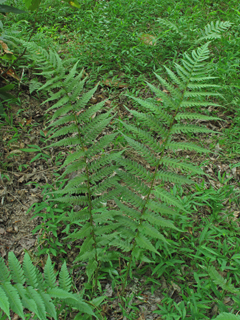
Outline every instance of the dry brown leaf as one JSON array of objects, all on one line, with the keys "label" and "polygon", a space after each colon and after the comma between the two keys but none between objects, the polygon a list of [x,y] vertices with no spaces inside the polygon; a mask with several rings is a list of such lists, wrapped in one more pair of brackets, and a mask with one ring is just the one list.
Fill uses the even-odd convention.
[{"label": "dry brown leaf", "polygon": [[122,84],[119,80],[115,80],[107,79],[103,81],[102,80],[102,84],[103,84],[109,87],[125,88],[129,87],[128,86],[127,84],[123,83]]},{"label": "dry brown leaf", "polygon": [[5,53],[12,54],[14,54],[12,52],[8,50],[8,47],[6,43],[5,43],[1,40],[0,39],[0,44]]},{"label": "dry brown leaf", "polygon": [[141,34],[139,37],[139,38],[141,41],[143,43],[147,45],[151,45],[155,46],[156,44],[157,38],[155,36],[148,34]]},{"label": "dry brown leaf", "polygon": [[7,72],[7,75],[14,78],[19,81],[20,81],[20,79],[17,75],[13,69],[9,69]]}]

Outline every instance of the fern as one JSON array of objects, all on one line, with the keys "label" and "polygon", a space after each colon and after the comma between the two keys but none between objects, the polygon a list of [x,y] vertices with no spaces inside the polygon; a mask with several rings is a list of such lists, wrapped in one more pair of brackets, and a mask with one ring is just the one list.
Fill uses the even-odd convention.
[{"label": "fern", "polygon": [[[160,216],[166,215],[166,211],[160,209],[156,211],[156,207],[162,204],[170,205],[169,211],[177,207],[176,211],[185,212],[184,208],[176,198],[161,186],[166,182],[183,185],[194,183],[189,179],[172,171],[176,168],[182,169],[199,174],[204,174],[200,169],[183,161],[175,161],[165,156],[165,150],[173,148],[181,148],[182,144],[173,141],[174,135],[190,132],[195,133],[215,133],[204,127],[191,124],[181,124],[181,119],[206,119],[196,113],[192,116],[185,110],[198,105],[209,106],[211,102],[202,98],[211,96],[211,91],[205,92],[195,86],[204,83],[204,88],[217,87],[206,82],[213,78],[205,75],[206,65],[205,61],[209,58],[208,43],[192,53],[192,56],[185,54],[182,65],[176,64],[176,74],[167,68],[165,68],[171,80],[171,84],[160,76],[156,75],[161,85],[169,90],[168,94],[150,84],[147,84],[162,102],[162,104],[145,101],[134,97],[130,97],[141,105],[144,111],[139,112],[126,109],[134,115],[140,124],[139,128],[121,121],[121,123],[129,133],[122,133],[130,147],[143,159],[139,161],[129,160],[126,152],[125,157],[117,160],[120,167],[117,172],[122,181],[120,188],[122,190],[120,199],[116,200],[120,213],[114,218],[119,222],[124,218],[124,228],[119,228],[119,234],[118,247],[124,248],[126,241],[126,228],[129,228],[127,251],[131,251],[131,256],[128,269],[130,272],[132,260],[146,259],[145,250],[158,254],[154,244],[155,239],[168,243],[160,229],[164,227],[177,229],[171,221]],[[206,151],[191,143],[191,149],[198,153]],[[161,168],[164,162],[165,168]],[[134,218],[134,225],[131,223]]]},{"label": "fern", "polygon": [[[167,93],[149,83],[148,86],[162,102],[145,101],[135,97],[129,97],[141,105],[141,111],[127,109],[137,120],[140,126],[120,121],[125,130],[121,133],[127,142],[128,148],[117,153],[110,146],[116,137],[115,132],[101,137],[101,133],[110,123],[114,116],[112,110],[103,110],[104,102],[91,106],[87,105],[97,87],[83,94],[84,83],[87,79],[82,79],[83,72],[77,75],[77,63],[68,71],[56,53],[44,51],[31,44],[25,44],[32,53],[38,52],[40,73],[48,79],[41,89],[46,89],[51,93],[47,101],[54,101],[48,111],[55,110],[48,127],[52,135],[50,139],[56,139],[47,147],[73,146],[75,151],[69,154],[60,169],[64,169],[61,179],[72,173],[76,173],[76,177],[68,182],[62,189],[51,192],[55,196],[54,201],[81,206],[80,210],[62,218],[74,225],[74,230],[67,238],[73,240],[83,239],[76,261],[88,261],[86,271],[89,281],[93,279],[95,288],[97,287],[98,271],[102,263],[117,259],[122,254],[114,248],[120,248],[122,252],[127,252],[130,258],[123,288],[125,287],[128,275],[131,271],[132,262],[137,260],[150,262],[149,253],[159,254],[155,244],[157,240],[173,245],[164,235],[163,228],[179,230],[168,216],[176,216],[186,211],[180,201],[164,188],[165,183],[185,185],[194,182],[180,174],[175,174],[176,170],[202,175],[203,171],[198,167],[183,161],[172,159],[168,150],[189,150],[201,153],[209,151],[192,143],[174,142],[174,136],[190,132],[194,134],[202,133],[211,134],[215,132],[204,127],[182,121],[198,120],[202,121],[219,119],[189,112],[192,107],[214,105],[208,98],[219,94],[212,91],[219,86],[209,83],[214,78],[207,74],[210,70],[206,61],[209,57],[208,42],[190,55],[185,54],[181,64],[175,64],[175,72],[165,68],[171,82],[156,74],[156,76],[161,86],[167,89]],[[45,273],[45,281],[52,287],[55,282],[55,274],[48,264]],[[29,270],[29,278],[34,286],[39,277]],[[108,208],[108,200],[114,200],[116,206]],[[137,161],[131,155],[132,150],[141,160]],[[59,289],[53,287],[56,296],[61,296]],[[67,278],[63,286],[68,291],[69,285]],[[84,227],[79,227],[80,222]]]},{"label": "fern", "polygon": [[222,287],[222,289],[230,292],[234,294],[240,294],[240,290],[235,288],[232,284],[227,282],[217,271],[214,267],[209,267],[208,270],[209,275],[214,282],[216,284]]},{"label": "fern", "polygon": [[221,38],[221,33],[227,31],[231,26],[233,24],[228,21],[223,22],[219,21],[214,22],[209,23],[204,29],[205,30],[200,30],[200,33],[203,35],[196,41],[199,42],[200,42],[204,40],[212,40]]},{"label": "fern", "polygon": [[66,264],[63,264],[59,276],[59,287],[57,284],[56,277],[54,273],[53,266],[49,256],[44,269],[44,279],[38,270],[32,263],[29,255],[25,252],[23,267],[22,267],[12,251],[10,252],[8,258],[9,271],[6,266],[2,257],[0,257],[0,308],[10,320],[10,309],[17,314],[23,319],[25,319],[24,308],[34,313],[40,320],[46,320],[49,316],[54,319],[58,319],[56,307],[61,300],[63,303],[78,309],[80,314],[85,313],[90,315],[94,315],[92,308],[75,294],[70,291],[71,282],[69,274],[66,268]]},{"label": "fern", "polygon": [[[228,21],[215,21],[217,22],[212,22],[206,25],[206,27],[202,30],[196,31],[195,29],[190,31],[196,35],[194,40],[192,41],[196,44],[200,44],[198,43],[205,41],[209,41],[218,39],[222,37],[222,33],[226,32],[232,25],[233,24]],[[175,24],[165,19],[163,19],[159,18],[158,21],[161,25],[168,28],[183,37],[185,37],[190,33],[183,30],[182,31],[183,28],[178,26]]]},{"label": "fern", "polygon": [[[48,90],[50,96],[45,102],[53,101],[53,105],[47,111],[55,111],[48,126],[51,136],[49,140],[53,141],[47,148],[66,146],[75,148],[74,152],[69,154],[60,169],[64,169],[61,179],[73,173],[76,177],[68,182],[63,189],[51,192],[55,201],[81,206],[80,211],[63,218],[73,224],[79,225],[80,220],[86,222],[82,230],[75,229],[68,237],[73,241],[83,238],[83,243],[76,261],[88,261],[87,273],[89,281],[93,278],[97,279],[97,274],[102,258],[104,259],[106,250],[105,245],[116,237],[115,231],[120,224],[115,225],[113,218],[115,213],[107,214],[103,207],[106,202],[119,194],[117,188],[119,177],[116,173],[117,168],[116,161],[120,156],[122,152],[112,152],[110,147],[116,137],[116,134],[102,135],[102,131],[108,126],[114,115],[112,109],[102,110],[106,101],[90,106],[89,101],[97,89],[97,86],[85,93],[83,88],[86,81],[83,77],[83,71],[78,75],[77,70],[77,63],[70,69],[65,67],[64,63],[56,53],[52,52],[48,53],[32,43],[26,45],[33,56],[38,52],[38,67],[42,75],[46,77],[48,81],[38,90]],[[54,282],[53,272],[49,269],[50,274],[46,274],[46,281],[50,284]]]}]

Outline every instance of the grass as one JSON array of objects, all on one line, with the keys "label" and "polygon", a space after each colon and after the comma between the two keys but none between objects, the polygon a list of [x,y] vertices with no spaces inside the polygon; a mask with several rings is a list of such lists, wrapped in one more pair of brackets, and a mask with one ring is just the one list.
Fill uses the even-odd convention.
[{"label": "grass", "polygon": [[[158,309],[154,312],[163,319],[192,319],[196,320],[211,319],[221,312],[237,313],[239,309],[239,298],[219,289],[209,277],[206,268],[213,265],[223,274],[224,278],[231,281],[238,288],[240,284],[239,264],[240,260],[238,252],[240,245],[238,217],[239,207],[239,184],[237,170],[240,165],[239,129],[240,125],[239,103],[240,99],[239,87],[240,45],[240,4],[237,0],[223,1],[205,1],[189,0],[173,1],[145,0],[83,1],[80,9],[72,8],[58,1],[46,1],[41,6],[37,15],[36,31],[31,39],[45,48],[54,48],[66,59],[71,58],[74,62],[79,60],[79,69],[84,68],[89,77],[88,87],[100,81],[105,94],[119,107],[122,103],[120,97],[127,93],[137,95],[144,98],[153,98],[146,87],[145,81],[155,82],[153,71],[164,76],[164,65],[170,67],[181,58],[185,51],[195,47],[196,34],[212,21],[228,21],[233,24],[229,31],[220,39],[214,40],[210,46],[213,53],[212,67],[217,78],[216,83],[221,84],[224,100],[216,101],[222,107],[214,107],[206,110],[206,114],[217,116],[226,120],[214,126],[223,134],[209,139],[208,144],[213,153],[205,159],[196,159],[197,164],[207,168],[208,178],[191,189],[178,189],[172,185],[172,192],[178,196],[188,213],[176,219],[176,223],[184,232],[171,231],[171,238],[178,243],[178,247],[170,247],[161,243],[157,244],[161,257],[152,254],[151,260],[155,263],[143,265],[140,269],[136,268],[134,277],[138,283],[143,276],[145,281],[144,285],[154,293],[164,281],[169,285],[162,291],[163,300],[157,304]],[[33,14],[15,16],[10,14],[2,19],[6,30],[18,31],[20,36],[27,40],[35,18]],[[47,222],[42,227],[43,233],[50,232],[52,236],[46,246],[42,247],[40,253],[58,254],[57,244],[58,236],[57,229],[62,228],[57,219],[65,208],[61,208],[55,217],[55,226]],[[113,261],[111,266],[103,266],[101,279],[111,279],[114,288],[121,282],[124,271],[119,275],[117,262]],[[126,310],[132,297],[127,297],[121,312],[129,319],[137,319],[139,315],[138,310],[133,304],[127,313]],[[178,26],[178,33],[158,21],[159,18],[168,20]],[[54,207],[48,207],[43,219],[54,213]],[[23,10],[22,1],[15,0],[14,5]],[[17,128],[17,134],[11,139],[19,139],[21,129]],[[14,127],[9,113],[8,125]],[[145,291],[139,288],[137,293],[138,297]],[[205,147],[206,138],[199,142]],[[111,86],[106,86],[106,80],[111,81]],[[26,66],[27,62],[22,59],[21,64]],[[53,185],[47,185],[49,189],[57,187]],[[37,204],[37,210],[41,211],[41,206]],[[70,231],[64,226],[65,234]],[[169,292],[170,287],[173,291],[172,297]],[[119,87],[119,83],[123,83],[125,87]],[[13,48],[17,54],[19,48]],[[120,118],[126,116],[119,113]]]}]

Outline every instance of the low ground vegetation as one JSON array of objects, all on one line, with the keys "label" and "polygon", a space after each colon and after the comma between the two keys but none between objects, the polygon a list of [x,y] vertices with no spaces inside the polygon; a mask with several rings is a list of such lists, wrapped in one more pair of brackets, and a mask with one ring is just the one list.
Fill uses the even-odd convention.
[{"label": "low ground vegetation", "polygon": [[[10,310],[23,318],[48,319],[190,319],[238,319],[239,301],[239,169],[239,28],[240,6],[236,1],[222,2],[200,1],[116,1],[86,1],[73,8],[66,3],[45,1],[32,13],[8,14],[2,17],[2,57],[3,100],[1,112],[1,159],[2,214],[0,231],[3,236],[2,257],[0,261],[0,303],[2,320],[12,316]],[[25,232],[18,230],[9,213],[14,202],[24,203],[24,218],[35,222],[30,229],[36,240],[30,249],[11,252],[7,244],[8,236]],[[16,1],[8,4],[25,11],[24,3]],[[38,201],[31,201],[35,193],[39,195]]]}]

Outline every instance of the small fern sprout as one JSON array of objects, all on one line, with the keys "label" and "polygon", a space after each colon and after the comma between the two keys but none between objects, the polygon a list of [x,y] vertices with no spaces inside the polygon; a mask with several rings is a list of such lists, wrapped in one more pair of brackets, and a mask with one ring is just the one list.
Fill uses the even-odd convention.
[{"label": "small fern sprout", "polygon": [[163,187],[165,183],[184,185],[193,183],[193,181],[180,174],[175,173],[176,168],[199,175],[205,174],[198,166],[174,159],[169,151],[183,149],[202,153],[209,151],[192,143],[174,142],[174,136],[191,132],[195,134],[202,133],[211,134],[215,132],[205,127],[189,123],[184,120],[213,120],[217,118],[190,112],[191,108],[198,106],[205,107],[214,104],[205,98],[218,94],[211,91],[218,86],[209,83],[214,77],[206,75],[207,60],[209,56],[208,43],[192,52],[191,56],[185,54],[182,64],[175,64],[176,73],[165,67],[171,83],[167,81],[162,77],[156,74],[159,84],[167,90],[163,91],[149,83],[148,85],[161,103],[147,101],[130,96],[134,100],[141,105],[142,112],[126,108],[137,120],[141,126],[137,127],[131,124],[120,121],[129,134],[122,133],[131,149],[141,159],[137,161],[127,152],[117,161],[120,167],[117,172],[122,182],[119,187],[122,191],[121,198],[115,200],[120,213],[114,218],[123,225],[117,229],[121,240],[117,239],[112,243],[120,248],[131,253],[127,275],[130,271],[132,261],[138,260],[145,262],[151,262],[145,252],[152,252],[159,255],[157,244],[161,242],[169,243],[162,232],[163,228],[177,229],[172,220],[166,217],[176,215],[177,209],[180,213],[186,211],[179,200]]}]

